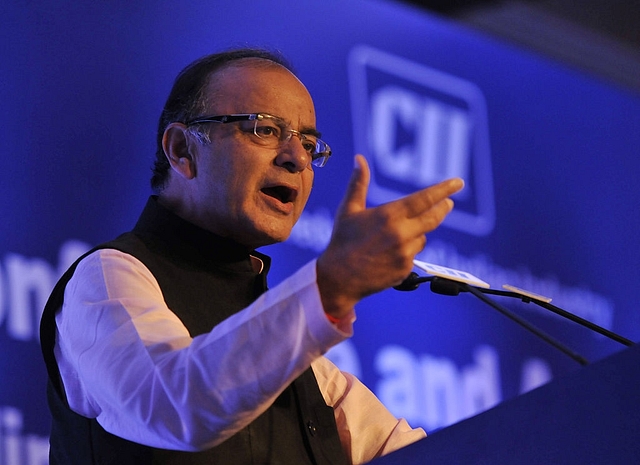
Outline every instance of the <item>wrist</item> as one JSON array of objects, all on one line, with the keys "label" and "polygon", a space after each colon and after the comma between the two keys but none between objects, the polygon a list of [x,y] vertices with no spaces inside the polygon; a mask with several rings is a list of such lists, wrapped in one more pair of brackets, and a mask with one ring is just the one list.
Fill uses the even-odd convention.
[{"label": "wrist", "polygon": [[325,312],[325,316],[329,321],[331,323],[335,325],[337,325],[343,320],[340,318],[334,317],[334,316],[330,314]]},{"label": "wrist", "polygon": [[322,305],[328,319],[333,323],[339,322],[353,314],[353,310],[358,300],[344,291],[349,288],[346,280],[325,269],[324,264],[323,255],[316,261],[316,279]]}]

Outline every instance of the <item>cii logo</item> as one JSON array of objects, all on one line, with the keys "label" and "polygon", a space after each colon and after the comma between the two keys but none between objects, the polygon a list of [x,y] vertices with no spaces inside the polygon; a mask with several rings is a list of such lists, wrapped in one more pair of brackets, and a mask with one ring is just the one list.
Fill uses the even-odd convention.
[{"label": "cii logo", "polygon": [[444,225],[474,235],[487,235],[494,229],[495,211],[485,100],[481,92],[473,83],[425,66],[367,46],[357,46],[349,54],[349,72],[356,151],[367,156],[372,169],[372,177],[368,200],[374,204],[387,202],[455,175],[466,180],[466,188],[454,197],[456,208],[445,220]]}]

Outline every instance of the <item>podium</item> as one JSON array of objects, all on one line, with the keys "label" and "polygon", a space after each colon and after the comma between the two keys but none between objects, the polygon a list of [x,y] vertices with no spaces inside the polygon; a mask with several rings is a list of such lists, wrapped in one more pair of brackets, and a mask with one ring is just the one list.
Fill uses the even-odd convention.
[{"label": "podium", "polygon": [[372,462],[376,465],[447,464],[515,464],[519,465],[576,464],[640,464],[640,346],[636,345],[511,400],[506,401],[487,411],[431,434],[427,438]]}]

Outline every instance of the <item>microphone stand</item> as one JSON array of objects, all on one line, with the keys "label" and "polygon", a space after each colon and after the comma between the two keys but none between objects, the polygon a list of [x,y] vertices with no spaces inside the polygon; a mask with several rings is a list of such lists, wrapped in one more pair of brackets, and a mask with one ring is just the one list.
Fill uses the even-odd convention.
[{"label": "microphone stand", "polygon": [[475,288],[479,291],[486,294],[518,298],[526,303],[532,302],[537,305],[570,320],[626,346],[629,347],[635,345],[632,341],[626,338],[569,312],[547,302],[540,300],[515,292],[490,289]]},{"label": "microphone stand", "polygon": [[584,357],[578,354],[546,333],[527,321],[523,319],[509,310],[490,299],[477,288],[464,283],[459,283],[461,290],[468,291],[490,306],[509,318],[522,326],[543,340],[561,351],[570,357],[581,365],[587,365],[590,363]]},{"label": "microphone stand", "polygon": [[430,282],[430,288],[435,293],[456,296],[462,291],[469,292],[498,311],[570,357],[582,365],[586,365],[590,362],[538,328],[486,296],[486,294],[518,298],[526,303],[532,302],[542,307],[626,346],[633,346],[633,342],[617,334],[553,305],[533,297],[515,292],[483,288],[470,285],[470,284],[441,277],[434,276],[420,277],[416,272],[412,272],[401,284],[393,288],[402,291],[414,291],[424,282]]}]

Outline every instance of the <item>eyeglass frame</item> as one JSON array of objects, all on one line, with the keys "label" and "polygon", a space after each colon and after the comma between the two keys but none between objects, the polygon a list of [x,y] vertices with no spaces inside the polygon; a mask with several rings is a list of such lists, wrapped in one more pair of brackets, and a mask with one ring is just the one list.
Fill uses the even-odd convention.
[{"label": "eyeglass frame", "polygon": [[[289,141],[295,134],[303,143],[306,139],[312,141],[310,137],[315,138],[315,153],[311,153],[307,152],[311,158],[311,164],[316,167],[320,168],[325,166],[332,153],[329,145],[325,142],[316,134],[306,134],[292,128],[283,118],[266,113],[260,112],[258,113],[249,113],[218,115],[205,115],[194,118],[184,123],[187,127],[204,123],[211,123],[215,122],[224,124],[243,121],[254,121],[253,134],[260,139],[265,140],[265,138],[257,133],[257,123],[267,118],[283,124],[275,124],[282,129],[279,143],[282,144]],[[320,148],[324,148],[324,150],[317,150]]]}]

